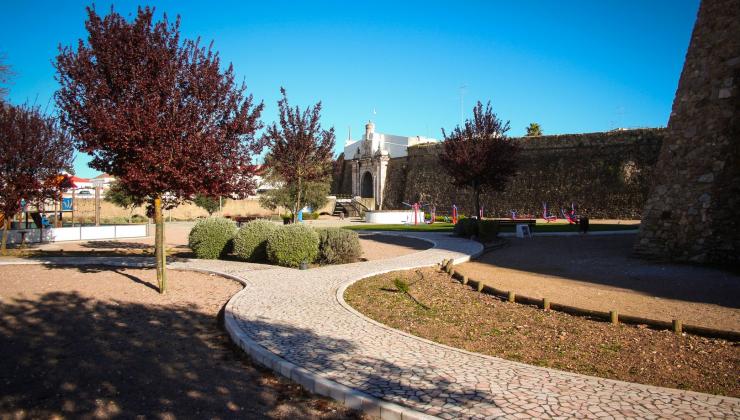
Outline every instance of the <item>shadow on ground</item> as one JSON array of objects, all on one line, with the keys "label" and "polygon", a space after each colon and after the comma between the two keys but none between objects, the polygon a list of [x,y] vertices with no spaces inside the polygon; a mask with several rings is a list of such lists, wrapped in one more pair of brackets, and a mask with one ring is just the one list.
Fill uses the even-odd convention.
[{"label": "shadow on ground", "polygon": [[453,413],[448,407],[443,411],[442,406],[451,403],[450,399],[456,400],[455,405],[470,408],[477,404],[478,410],[496,406],[490,392],[474,389],[450,381],[451,375],[445,376],[444,366],[427,365],[398,365],[383,359],[358,354],[352,341],[317,335],[310,330],[277,323],[251,319],[247,321],[238,321],[251,338],[288,361],[335,381],[373,396],[423,411],[420,407],[413,404],[429,405],[433,407],[427,414],[438,415],[444,412]]},{"label": "shadow on ground", "polygon": [[563,278],[605,286],[627,289],[657,297],[695,302],[710,303],[732,308],[740,308],[740,275],[726,270],[692,265],[655,262],[632,257],[632,248],[636,235],[615,235],[609,236],[537,237],[530,239],[512,239],[509,246],[489,252],[479,257],[469,266],[472,271],[475,263]]},{"label": "shadow on ground", "polygon": [[[222,321],[189,307],[169,307],[135,304],[118,301],[103,302],[87,298],[73,292],[45,293],[34,300],[20,299],[11,303],[0,302],[0,370],[3,374],[0,383],[0,417],[48,418],[54,416],[78,417],[131,418],[138,416],[188,418],[278,417],[308,418],[316,416],[317,404],[326,403],[302,392],[297,387],[253,367],[244,353],[232,344],[218,324]],[[426,367],[416,386],[410,386],[385,378],[400,367],[378,359],[358,359],[348,355],[353,348],[350,342],[315,335],[309,330],[264,322],[250,323],[253,334],[269,342],[291,342],[291,356],[310,358],[305,367],[321,372],[339,361],[362,372],[358,388],[376,396],[411,395],[419,402],[426,397],[415,396],[417,390],[429,390],[431,404],[444,404],[446,399],[437,396],[442,393],[487,401],[490,397],[468,389],[461,389],[433,373],[434,367]],[[323,417],[355,417],[356,413],[324,411]],[[128,274],[129,281],[143,282]]]},{"label": "shadow on ground", "polygon": [[[102,302],[68,292],[55,292],[42,295],[33,300],[0,301],[0,418],[96,417],[101,418],[168,417],[185,418],[284,417],[303,418],[316,416],[316,404],[327,404],[302,392],[297,387],[254,368],[244,354],[231,344],[216,318],[187,307],[150,306],[116,301]],[[347,414],[325,410],[326,417],[341,417]]]}]

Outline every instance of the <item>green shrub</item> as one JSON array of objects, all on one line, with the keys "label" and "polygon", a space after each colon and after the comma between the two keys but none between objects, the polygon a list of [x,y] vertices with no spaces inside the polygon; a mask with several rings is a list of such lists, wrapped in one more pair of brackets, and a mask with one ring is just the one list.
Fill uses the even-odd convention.
[{"label": "green shrub", "polygon": [[410,289],[410,286],[407,281],[399,277],[395,277],[397,278],[394,278],[394,284],[396,288],[399,292],[406,293],[408,293]]},{"label": "green shrub", "polygon": [[135,223],[144,223],[148,222],[149,219],[145,216],[138,214],[136,214],[132,216],[132,222]]},{"label": "green shrub", "polygon": [[299,224],[293,224],[280,227],[268,238],[267,245],[267,256],[269,262],[283,266],[294,267],[299,266],[301,262],[311,263],[316,260],[319,252],[319,237],[316,231],[307,226]]},{"label": "green shrub", "polygon": [[316,230],[319,236],[320,243],[319,246],[319,257],[322,262],[330,264],[339,264],[353,262],[357,260],[361,254],[361,248],[358,233],[350,230],[339,228],[321,228]]},{"label": "green shrub", "polygon": [[453,229],[453,233],[458,236],[469,238],[473,236],[478,236],[478,220],[470,218],[466,218],[462,219],[459,219]]},{"label": "green shrub", "polygon": [[499,232],[499,222],[494,220],[481,220],[478,224],[478,237],[481,242],[488,242],[496,238]]},{"label": "green shrub", "polygon": [[219,217],[210,217],[197,222],[190,232],[189,237],[189,246],[195,254],[197,258],[206,259],[215,259],[223,257],[231,251],[232,245],[232,241],[237,231],[235,223],[231,220]]},{"label": "green shrub", "polygon": [[277,230],[279,226],[267,220],[255,220],[249,222],[239,229],[234,238],[233,245],[234,253],[240,258],[252,262],[267,262],[266,246],[268,237]]}]

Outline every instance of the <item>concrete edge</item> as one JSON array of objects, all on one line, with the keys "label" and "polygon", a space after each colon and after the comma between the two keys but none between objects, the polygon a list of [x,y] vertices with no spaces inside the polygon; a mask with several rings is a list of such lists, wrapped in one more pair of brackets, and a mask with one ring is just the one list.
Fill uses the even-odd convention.
[{"label": "concrete edge", "polygon": [[286,360],[265,348],[247,336],[238,324],[237,320],[227,303],[224,325],[232,340],[236,344],[250,356],[253,361],[294,382],[313,393],[334,399],[349,408],[357,410],[371,416],[383,419],[432,419],[437,418],[416,411],[401,405],[385,401],[323,377],[319,374],[315,373]]}]

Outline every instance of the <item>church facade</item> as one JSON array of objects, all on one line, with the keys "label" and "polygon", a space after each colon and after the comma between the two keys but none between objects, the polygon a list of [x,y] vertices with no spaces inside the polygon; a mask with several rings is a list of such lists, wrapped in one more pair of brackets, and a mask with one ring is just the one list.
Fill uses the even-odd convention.
[{"label": "church facade", "polygon": [[382,209],[383,197],[389,159],[407,156],[408,147],[420,144],[436,142],[438,140],[421,136],[415,136],[409,137],[385,134],[375,132],[375,124],[370,120],[365,127],[365,132],[362,139],[356,141],[348,140],[344,148],[345,160],[350,161],[351,175],[352,197],[362,197],[364,203],[373,209]]}]

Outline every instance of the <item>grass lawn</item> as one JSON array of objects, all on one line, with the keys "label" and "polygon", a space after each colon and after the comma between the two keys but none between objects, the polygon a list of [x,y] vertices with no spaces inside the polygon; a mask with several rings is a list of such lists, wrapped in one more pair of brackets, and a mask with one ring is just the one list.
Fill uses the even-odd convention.
[{"label": "grass lawn", "polygon": [[[344,227],[347,229],[359,231],[411,231],[440,232],[451,232],[454,226],[450,223],[436,223],[431,225],[425,224],[412,225],[396,224],[365,224],[355,225]],[[539,223],[534,227],[534,232],[578,232],[578,226],[565,223]],[[640,225],[630,224],[602,223],[590,223],[590,231],[610,231],[637,230]],[[515,232],[515,226],[506,226],[501,229],[501,232]]]},{"label": "grass lawn", "polygon": [[449,275],[431,268],[393,272],[361,280],[347,288],[344,297],[351,306],[374,320],[417,336],[454,347],[529,364],[626,381],[740,397],[737,373],[740,368],[740,347],[735,343],[689,335],[679,336],[667,331],[659,331],[622,324],[618,326],[553,311],[544,311],[533,306],[505,302],[492,296],[480,293],[451,279]]},{"label": "grass lawn", "polygon": [[420,224],[416,225],[394,224],[364,224],[348,226],[345,226],[346,229],[361,231],[414,231],[437,232],[451,232],[454,226],[450,223],[437,223],[433,224]]}]

